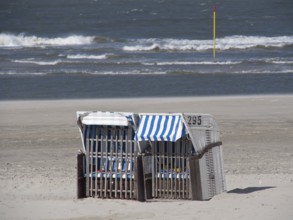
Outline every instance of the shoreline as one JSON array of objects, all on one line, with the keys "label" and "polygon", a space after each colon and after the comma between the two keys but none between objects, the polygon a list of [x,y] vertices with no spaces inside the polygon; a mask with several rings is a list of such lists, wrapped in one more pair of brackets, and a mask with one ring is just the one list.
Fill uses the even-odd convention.
[{"label": "shoreline", "polygon": [[134,101],[142,100],[146,100],[155,99],[153,100],[163,99],[167,100],[172,99],[178,99],[183,100],[188,99],[203,100],[212,99],[210,100],[227,99],[243,99],[255,97],[255,98],[270,97],[288,97],[293,96],[293,94],[291,93],[285,93],[283,94],[248,94],[238,95],[240,94],[234,95],[210,95],[188,96],[153,96],[131,97],[115,97],[93,98],[69,98],[47,99],[10,99],[0,100],[0,103],[19,102],[47,102],[78,101],[92,101],[99,100],[103,101],[110,100],[136,100]]}]

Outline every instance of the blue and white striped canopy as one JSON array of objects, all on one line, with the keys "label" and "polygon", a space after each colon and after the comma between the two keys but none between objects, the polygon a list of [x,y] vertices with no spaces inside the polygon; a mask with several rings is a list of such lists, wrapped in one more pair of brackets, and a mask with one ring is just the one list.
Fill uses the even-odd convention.
[{"label": "blue and white striped canopy", "polygon": [[139,126],[137,131],[136,132],[135,137],[136,141],[168,141],[175,142],[181,137],[186,135],[186,130],[180,115],[175,115],[169,114],[171,115],[140,115]]}]

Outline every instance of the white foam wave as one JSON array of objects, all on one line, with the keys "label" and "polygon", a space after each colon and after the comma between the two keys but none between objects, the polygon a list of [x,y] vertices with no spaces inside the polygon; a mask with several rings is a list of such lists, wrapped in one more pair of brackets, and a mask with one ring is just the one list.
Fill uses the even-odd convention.
[{"label": "white foam wave", "polygon": [[61,60],[49,61],[43,61],[27,60],[14,60],[11,62],[20,63],[32,64],[41,65],[56,65],[62,62]]},{"label": "white foam wave", "polygon": [[102,59],[106,59],[108,58],[108,54],[98,55],[91,55],[81,54],[77,54],[75,55],[67,55],[67,58],[70,59],[99,59],[97,60]]},{"label": "white foam wave", "polygon": [[94,37],[93,36],[89,36],[73,35],[65,37],[49,38],[40,37],[32,35],[31,36],[27,36],[24,34],[17,34],[19,35],[10,34],[0,33],[0,47],[38,47],[53,46],[57,46],[78,45],[85,45],[90,44],[94,41]]},{"label": "white foam wave", "polygon": [[276,74],[289,73],[293,73],[293,69],[289,69],[277,70],[260,70],[254,69],[256,70],[245,70],[236,72],[232,72],[230,73],[241,74]]},{"label": "white foam wave", "polygon": [[18,76],[31,75],[38,76],[47,75],[47,73],[41,72],[18,72],[12,71],[9,71],[5,72],[0,72],[0,75],[20,75]]},{"label": "white foam wave", "polygon": [[280,60],[278,61],[271,61],[271,63],[276,64],[293,64],[293,61],[287,61],[283,60],[285,61]]},{"label": "white foam wave", "polygon": [[[141,45],[129,46],[125,46],[124,45],[123,50],[128,51],[148,51],[155,50],[164,49],[164,47],[163,47],[158,43],[154,43],[151,45]],[[143,41],[142,44],[144,43]]]},{"label": "white foam wave", "polygon": [[293,64],[293,60],[288,60],[284,58],[283,59],[277,58],[267,58],[265,59],[251,59],[247,60],[248,64],[250,62],[254,63],[253,62],[265,63],[270,64],[283,64],[288,65]]},{"label": "white foam wave", "polygon": [[218,48],[223,50],[232,49],[246,49],[256,47],[282,47],[290,45],[293,45],[293,36],[286,36],[272,37],[252,36],[232,36],[230,37],[226,37],[222,39],[217,40],[218,42]]},{"label": "white foam wave", "polygon": [[[132,40],[129,45],[124,46],[122,50],[129,51],[141,51],[164,50],[174,50],[183,51],[190,50],[203,51],[213,49],[213,40],[198,40],[176,39],[140,39],[138,40]],[[236,35],[217,39],[216,44],[216,49],[220,50],[241,49],[247,49],[257,47],[282,47],[290,45],[293,45],[293,36],[266,37],[260,36],[246,36]]]},{"label": "white foam wave", "polygon": [[[222,71],[216,70],[212,72],[201,71],[197,72],[165,72],[151,72],[131,71],[127,72],[113,71],[81,71],[70,70],[62,72],[58,71],[58,74],[79,75],[158,75],[175,74],[173,73],[180,74],[204,74],[219,73],[223,73]],[[231,74],[278,74],[289,73],[293,73],[293,69],[275,70],[261,70],[256,69],[252,70],[246,70],[238,71],[226,72],[224,73]],[[0,71],[0,75],[8,75],[29,76],[29,75],[36,76],[41,76],[45,75],[56,74],[56,72],[28,72],[4,71]]]},{"label": "white foam wave", "polygon": [[[164,72],[152,72],[144,71],[146,72],[138,71],[95,71],[85,70],[81,71],[75,70],[65,70],[63,71],[58,71],[58,74],[77,75],[164,75],[168,73]],[[45,73],[46,72],[25,72],[7,71],[8,72],[2,71],[4,72],[0,72],[0,75],[12,75],[25,76],[30,75],[37,76],[53,74],[55,74],[57,73],[53,71]]]},{"label": "white foam wave", "polygon": [[165,62],[147,63],[143,63],[143,65],[156,65],[160,66],[169,65],[232,65],[239,64],[242,62],[238,61],[214,61],[216,62],[210,61],[194,61],[189,62],[181,61],[176,61],[172,62]]},{"label": "white foam wave", "polygon": [[[168,74],[165,72],[151,72],[131,71],[124,72],[120,71],[84,71],[80,73],[83,73],[81,74],[96,75],[163,75]],[[78,73],[77,71],[76,73]]]}]

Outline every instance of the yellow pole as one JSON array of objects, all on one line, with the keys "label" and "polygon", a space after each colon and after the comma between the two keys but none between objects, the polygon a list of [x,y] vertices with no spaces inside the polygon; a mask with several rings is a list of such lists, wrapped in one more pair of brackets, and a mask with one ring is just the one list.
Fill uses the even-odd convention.
[{"label": "yellow pole", "polygon": [[216,53],[216,5],[214,5],[213,14],[213,56],[215,59]]}]

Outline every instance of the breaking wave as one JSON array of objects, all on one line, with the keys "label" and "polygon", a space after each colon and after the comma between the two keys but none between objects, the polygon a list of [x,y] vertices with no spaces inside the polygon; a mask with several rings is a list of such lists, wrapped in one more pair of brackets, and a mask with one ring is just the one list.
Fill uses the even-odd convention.
[{"label": "breaking wave", "polygon": [[58,75],[73,75],[77,76],[88,75],[118,75],[116,76],[123,75],[175,75],[173,74],[177,75],[190,74],[188,75],[197,74],[280,74],[293,73],[293,69],[273,70],[265,70],[254,69],[250,70],[238,70],[227,72],[223,70],[215,70],[211,72],[206,70],[188,71],[141,71],[137,70],[129,71],[102,71],[80,70],[65,70],[59,71],[61,70],[53,71],[36,72],[32,72],[4,71],[0,71],[0,75],[5,75],[28,76],[30,75],[35,76]]},{"label": "breaking wave", "polygon": [[78,54],[74,55],[67,55],[67,58],[70,59],[107,59],[109,55],[108,54],[96,55],[91,55],[81,54]]},{"label": "breaking wave", "polygon": [[47,73],[41,72],[23,72],[19,73],[21,72],[11,71],[0,71],[0,75],[15,75],[24,76],[26,75],[39,76],[47,75]]},{"label": "breaking wave", "polygon": [[64,70],[62,71],[56,71],[36,72],[27,72],[7,71],[0,71],[0,75],[9,75],[26,76],[33,75],[31,76],[36,76],[55,75],[80,75],[78,76],[87,75],[163,75],[167,74],[167,72],[159,71],[152,72],[146,71],[135,71],[137,70],[131,71],[100,71],[80,70],[82,71],[76,70]]},{"label": "breaking wave", "polygon": [[274,60],[269,62],[272,62],[270,63],[277,64],[293,64],[293,61],[287,60],[289,61],[283,60]]},{"label": "breaking wave", "polygon": [[[72,35],[65,37],[55,37],[51,38],[47,37],[41,37],[33,35],[19,34],[0,33],[0,48],[35,47],[81,45],[87,45],[101,43],[110,43],[115,49],[119,44],[119,48],[125,51],[159,51],[163,50],[184,51],[204,51],[213,49],[213,40],[205,40],[175,39],[170,39],[166,38],[162,39],[157,38],[143,39],[126,39],[118,41],[110,38],[95,36]],[[232,36],[228,36],[223,38],[218,38],[216,45],[217,50],[239,50],[253,48],[263,48],[293,46],[293,36],[263,37],[265,36],[249,36],[236,35]],[[76,57],[83,56],[83,58],[75,58],[78,59],[100,59],[99,55],[98,57],[87,58],[81,54],[77,54]],[[74,59],[73,54],[71,59]],[[102,56],[101,59],[105,59]]]},{"label": "breaking wave", "polygon": [[253,70],[244,70],[236,72],[231,72],[232,74],[235,73],[234,74],[238,73],[245,74],[276,74],[289,73],[293,73],[293,69],[289,69],[277,70],[260,70],[257,69]]},{"label": "breaking wave", "polygon": [[50,38],[34,36],[35,35],[28,36],[24,34],[17,34],[19,35],[1,33],[0,36],[0,47],[38,47],[53,46],[57,46],[78,45],[87,45],[93,43],[96,37],[92,36],[72,35],[71,36],[63,37]]},{"label": "breaking wave", "polygon": [[143,63],[143,65],[151,65],[149,66],[156,65],[160,66],[171,65],[230,65],[243,63],[240,61],[207,61],[175,61],[173,62],[165,62],[147,63]]},{"label": "breaking wave", "polygon": [[43,65],[56,65],[62,62],[61,60],[49,61],[43,61],[27,60],[14,60],[11,62],[20,63],[30,64]]},{"label": "breaking wave", "polygon": [[[155,38],[153,39],[144,39],[132,40],[129,45],[124,46],[122,50],[129,51],[151,51],[168,50],[189,51],[187,50],[203,51],[213,49],[213,40],[198,40],[176,39],[159,39]],[[236,35],[217,39],[216,48],[219,50],[245,49],[260,47],[268,48],[269,47],[278,47],[293,46],[293,36],[266,37],[258,36],[246,36]]]}]

